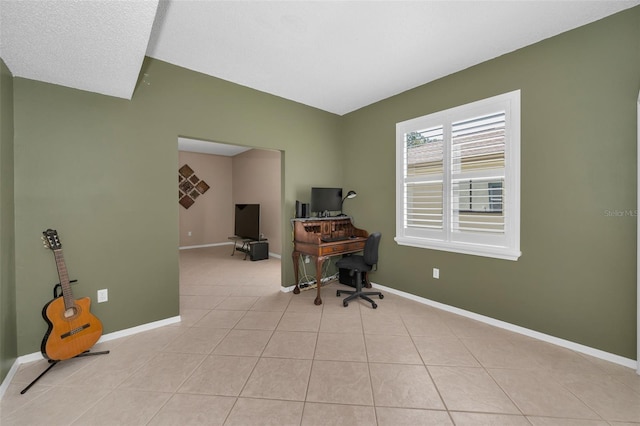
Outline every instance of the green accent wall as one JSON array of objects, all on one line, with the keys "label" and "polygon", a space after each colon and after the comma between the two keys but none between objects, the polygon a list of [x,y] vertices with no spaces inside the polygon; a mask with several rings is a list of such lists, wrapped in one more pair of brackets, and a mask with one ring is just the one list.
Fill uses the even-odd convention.
[{"label": "green accent wall", "polygon": [[[6,68],[2,68],[2,149],[0,161],[2,210],[15,194],[15,267],[4,267],[6,248],[11,256],[12,230],[6,230],[4,212],[0,222],[2,315],[13,313],[15,327],[2,325],[0,356],[3,369],[19,355],[38,352],[46,327],[40,313],[58,279],[52,252],[42,249],[40,233],[47,228],[58,229],[71,279],[80,280],[72,286],[76,297],[91,296],[93,313],[103,321],[105,334],[179,315],[178,280],[178,210],[176,180],[178,136],[280,150],[282,155],[282,285],[293,285],[290,224],[296,200],[308,201],[310,186],[339,186],[359,192],[345,207],[360,228],[383,232],[379,270],[372,276],[373,282],[633,359],[636,342],[636,217],[610,215],[636,209],[636,101],[640,84],[640,6],[476,66],[341,117],[149,58],[144,62],[140,80],[132,100],[119,99],[14,77],[12,101],[5,90]],[[517,89],[522,89],[522,258],[514,262],[395,245],[395,122]],[[95,304],[97,289],[109,288],[109,303]],[[14,191],[4,179],[13,167]],[[431,279],[432,267],[440,268],[440,281]],[[13,128],[5,121],[13,103]],[[13,163],[4,156],[13,148]]]},{"label": "green accent wall", "polygon": [[15,241],[14,220],[14,175],[13,152],[14,137],[13,96],[13,77],[4,63],[0,58],[0,381],[7,375],[17,356],[17,341],[15,285],[14,248]]},{"label": "green accent wall", "polygon": [[[372,277],[372,281],[416,295],[629,358],[636,359],[636,103],[640,86],[640,6],[478,65],[356,111],[344,117],[343,143],[349,164],[345,169],[344,187],[356,189],[358,197],[350,201],[348,210],[365,229],[382,231],[379,271]],[[521,258],[515,262],[401,246],[395,244],[395,123],[521,88],[522,104],[521,167]],[[440,280],[432,279],[432,268],[440,268]]]},{"label": "green accent wall", "polygon": [[[339,142],[339,117],[322,111],[152,59],[146,59],[133,100],[119,99],[15,77],[15,178],[18,351],[21,355],[38,351],[46,326],[40,314],[43,305],[51,299],[53,286],[58,280],[52,251],[42,249],[41,232],[48,228],[56,229],[60,237],[70,277],[79,281],[72,286],[75,298],[87,296],[93,298],[92,311],[103,323],[105,333],[112,332],[179,315],[178,222],[177,178],[179,136],[279,150],[283,151],[283,239],[286,243],[283,253],[291,253],[291,226],[289,222],[296,200],[307,195],[310,185],[319,183],[338,184],[342,182],[342,165]],[[283,258],[283,283],[290,286],[294,283],[291,257],[286,254]],[[109,302],[95,304],[97,289],[109,288]]]}]

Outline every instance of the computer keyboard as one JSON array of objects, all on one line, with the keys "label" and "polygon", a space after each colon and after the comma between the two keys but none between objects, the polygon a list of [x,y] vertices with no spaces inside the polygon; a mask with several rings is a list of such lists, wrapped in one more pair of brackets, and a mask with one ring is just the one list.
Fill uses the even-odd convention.
[{"label": "computer keyboard", "polygon": [[339,236],[337,237],[326,237],[321,239],[322,242],[332,242],[346,240],[350,238],[347,236]]}]

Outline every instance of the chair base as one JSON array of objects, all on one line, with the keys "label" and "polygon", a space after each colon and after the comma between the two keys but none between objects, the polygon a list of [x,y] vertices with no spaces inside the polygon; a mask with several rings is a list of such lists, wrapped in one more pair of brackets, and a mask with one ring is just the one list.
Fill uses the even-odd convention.
[{"label": "chair base", "polygon": [[360,284],[355,291],[347,290],[336,290],[336,296],[340,297],[342,293],[348,294],[350,295],[343,300],[343,306],[346,307],[348,306],[348,302],[354,299],[360,298],[365,300],[371,303],[373,309],[377,309],[377,305],[371,298],[367,297],[377,295],[381,299],[385,298],[383,294],[379,292],[365,292],[361,291]]}]

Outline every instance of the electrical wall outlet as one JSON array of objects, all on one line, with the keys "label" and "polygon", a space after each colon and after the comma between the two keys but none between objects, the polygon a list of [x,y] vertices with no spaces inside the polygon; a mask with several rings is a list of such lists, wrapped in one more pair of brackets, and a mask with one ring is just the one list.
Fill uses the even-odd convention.
[{"label": "electrical wall outlet", "polygon": [[97,291],[97,302],[100,303],[107,302],[108,300],[108,289],[102,289]]},{"label": "electrical wall outlet", "polygon": [[192,236],[192,231],[188,231],[188,236]]},{"label": "electrical wall outlet", "polygon": [[438,279],[439,279],[439,268],[433,268],[433,278]]}]

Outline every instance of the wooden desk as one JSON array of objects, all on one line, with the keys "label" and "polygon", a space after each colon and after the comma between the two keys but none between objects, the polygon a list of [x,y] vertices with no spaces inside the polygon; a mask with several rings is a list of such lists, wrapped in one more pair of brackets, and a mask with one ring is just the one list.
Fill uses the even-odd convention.
[{"label": "wooden desk", "polygon": [[294,249],[292,254],[296,284],[293,294],[299,294],[299,261],[300,255],[308,255],[315,258],[317,295],[314,301],[316,305],[322,304],[321,295],[322,266],[329,257],[362,251],[368,236],[368,232],[353,226],[351,217],[342,217],[299,219],[292,219],[294,234]]}]

